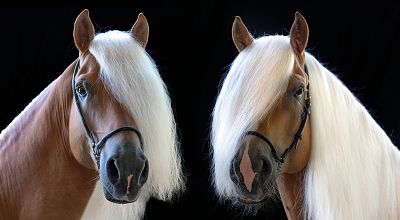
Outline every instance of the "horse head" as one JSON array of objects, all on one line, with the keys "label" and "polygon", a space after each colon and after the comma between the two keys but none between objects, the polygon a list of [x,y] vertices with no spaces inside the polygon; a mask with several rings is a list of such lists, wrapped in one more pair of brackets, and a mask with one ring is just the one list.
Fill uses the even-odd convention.
[{"label": "horse head", "polygon": [[[146,183],[149,173],[149,164],[143,149],[144,145],[140,130],[135,119],[122,103],[114,97],[111,91],[105,86],[100,72],[105,71],[91,52],[89,48],[95,36],[95,31],[87,10],[85,10],[76,19],[73,33],[75,44],[79,52],[79,59],[76,64],[73,80],[73,95],[75,104],[72,105],[69,123],[70,123],[69,132],[71,149],[78,162],[89,169],[98,169],[100,180],[104,188],[105,197],[110,201],[117,203],[127,203],[136,201],[142,186]],[[144,49],[148,38],[148,26],[147,21],[143,14],[140,14],[130,32],[132,41],[136,40]]]},{"label": "horse head", "polygon": [[[216,188],[219,193],[243,204],[262,204],[270,198],[276,198],[278,176],[283,173],[296,173],[304,169],[309,158],[311,138],[309,114],[310,109],[309,80],[305,64],[305,50],[308,39],[308,28],[306,20],[297,12],[288,37],[280,36],[263,37],[258,39],[253,38],[239,16],[235,18],[232,29],[232,37],[239,54],[231,67],[222,87],[214,109],[213,128],[213,136],[215,179]],[[276,44],[275,48],[270,46]],[[284,57],[279,56],[283,53]]]}]

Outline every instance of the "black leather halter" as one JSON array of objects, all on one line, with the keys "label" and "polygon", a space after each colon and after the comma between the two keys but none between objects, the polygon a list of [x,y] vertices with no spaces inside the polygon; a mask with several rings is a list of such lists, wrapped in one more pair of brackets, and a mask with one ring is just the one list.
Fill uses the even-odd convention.
[{"label": "black leather halter", "polygon": [[90,140],[93,153],[98,169],[100,169],[100,157],[101,151],[104,146],[104,145],[109,138],[115,134],[122,131],[131,131],[136,133],[139,139],[141,147],[143,147],[143,142],[141,134],[138,130],[132,127],[126,126],[115,129],[106,134],[106,135],[97,142],[96,141],[93,132],[90,130],[82,113],[82,109],[81,105],[80,100],[76,91],[75,82],[75,77],[79,68],[79,59],[78,59],[75,66],[74,71],[72,78],[72,91],[79,114],[83,125],[87,136]]},{"label": "black leather halter", "polygon": [[[297,149],[297,147],[302,137],[306,121],[307,121],[308,116],[310,113],[310,107],[311,105],[310,100],[311,98],[309,94],[309,82],[307,86],[306,97],[303,106],[301,117],[301,121],[298,129],[294,137],[292,142],[288,148],[287,147],[282,155],[283,156],[279,156],[272,143],[269,139],[260,133],[255,131],[246,131],[245,136],[249,135],[253,135],[261,139],[268,144],[269,148],[270,147],[273,158],[281,165],[284,163],[285,159],[289,153],[293,148]],[[309,76],[307,67],[305,64],[304,69],[305,73]]]}]

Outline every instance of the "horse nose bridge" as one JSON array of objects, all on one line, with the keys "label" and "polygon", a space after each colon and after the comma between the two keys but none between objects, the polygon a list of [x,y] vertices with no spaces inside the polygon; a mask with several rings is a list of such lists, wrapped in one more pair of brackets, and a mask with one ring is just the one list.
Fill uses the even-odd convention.
[{"label": "horse nose bridge", "polygon": [[147,161],[147,159],[144,153],[141,149],[136,147],[136,148],[119,151],[118,156],[117,154],[119,165],[122,167],[120,168],[128,174],[126,175],[134,174],[139,171],[143,170],[144,165]]},{"label": "horse nose bridge", "polygon": [[273,159],[270,148],[266,145],[264,144],[260,144],[260,141],[256,138],[251,138],[243,142],[241,146],[239,146],[239,148],[235,156],[235,160],[234,161],[236,162],[238,166],[251,166],[251,169],[255,172],[259,172],[262,167],[260,167],[260,163],[264,163],[265,161],[269,161]]},{"label": "horse nose bridge", "polygon": [[[127,130],[132,127],[126,127],[119,125],[114,127],[119,127],[116,129],[112,131],[118,130],[116,132],[111,135],[107,141],[110,144],[108,145],[113,145],[118,147],[120,146],[124,146],[135,145],[135,147],[142,147],[141,144],[142,144],[138,133],[132,130]],[[120,130],[118,129],[123,129],[126,128],[125,130]]]}]

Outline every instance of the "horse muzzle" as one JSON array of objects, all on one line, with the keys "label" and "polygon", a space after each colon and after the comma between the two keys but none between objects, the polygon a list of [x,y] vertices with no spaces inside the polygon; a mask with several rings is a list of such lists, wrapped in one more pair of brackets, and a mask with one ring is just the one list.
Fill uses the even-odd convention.
[{"label": "horse muzzle", "polygon": [[135,202],[139,196],[141,188],[146,182],[148,178],[149,168],[148,161],[141,148],[130,142],[116,138],[109,139],[101,154],[100,165],[100,179],[103,185],[105,195],[106,199],[112,202],[121,204]]},{"label": "horse muzzle", "polygon": [[271,188],[274,184],[273,166],[270,154],[264,147],[252,142],[245,142],[238,150],[231,164],[230,177],[233,182],[234,182],[239,202],[247,204],[255,204],[262,203],[266,200],[272,189]]}]

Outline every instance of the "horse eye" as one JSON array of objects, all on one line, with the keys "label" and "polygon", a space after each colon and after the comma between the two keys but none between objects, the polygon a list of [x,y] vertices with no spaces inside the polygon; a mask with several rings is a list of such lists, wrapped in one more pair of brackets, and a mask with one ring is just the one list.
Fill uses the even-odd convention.
[{"label": "horse eye", "polygon": [[301,96],[302,95],[304,91],[304,87],[303,86],[299,86],[301,87],[298,87],[295,93],[295,96]]},{"label": "horse eye", "polygon": [[79,95],[83,97],[84,97],[88,94],[87,93],[84,87],[82,86],[84,85],[81,85],[77,87],[76,90]]}]

